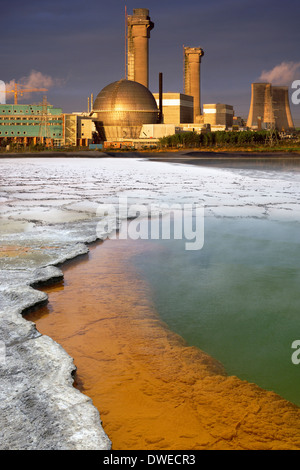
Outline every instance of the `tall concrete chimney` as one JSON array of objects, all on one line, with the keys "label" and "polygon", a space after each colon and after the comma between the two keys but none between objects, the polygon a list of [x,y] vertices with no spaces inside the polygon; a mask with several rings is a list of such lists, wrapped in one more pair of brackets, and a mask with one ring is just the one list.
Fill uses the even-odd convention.
[{"label": "tall concrete chimney", "polygon": [[140,9],[133,9],[133,15],[127,17],[128,38],[127,55],[127,70],[128,80],[132,80],[140,83],[148,88],[149,76],[149,45],[150,31],[154,28],[154,24],[150,19],[148,9]]},{"label": "tall concrete chimney", "polygon": [[274,86],[269,83],[252,83],[251,88],[252,91],[251,96],[251,100],[247,123],[247,127],[257,127],[261,117],[262,123],[268,128],[275,128],[278,130],[284,130],[293,129],[294,125],[290,109],[288,90],[288,86]]},{"label": "tall concrete chimney", "polygon": [[185,94],[190,95],[194,97],[194,122],[197,122],[197,118],[201,115],[201,103],[200,80],[200,68],[201,58],[204,54],[203,48],[198,47],[184,47],[184,89]]}]

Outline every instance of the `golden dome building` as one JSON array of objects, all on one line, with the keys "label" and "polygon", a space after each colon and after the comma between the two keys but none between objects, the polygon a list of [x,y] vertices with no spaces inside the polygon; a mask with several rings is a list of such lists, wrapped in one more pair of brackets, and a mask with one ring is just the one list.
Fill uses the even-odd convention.
[{"label": "golden dome building", "polygon": [[106,141],[130,139],[138,139],[143,125],[146,124],[154,124],[158,123],[159,111],[154,97],[147,87],[140,83],[129,80],[123,79],[112,83],[105,87],[97,96],[93,106],[92,117],[101,140]]}]

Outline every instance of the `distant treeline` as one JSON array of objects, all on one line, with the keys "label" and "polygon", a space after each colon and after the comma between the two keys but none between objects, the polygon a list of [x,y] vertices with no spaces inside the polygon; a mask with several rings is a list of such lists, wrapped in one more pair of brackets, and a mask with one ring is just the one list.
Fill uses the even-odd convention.
[{"label": "distant treeline", "polygon": [[277,131],[273,131],[271,136],[270,131],[263,130],[258,132],[248,131],[218,131],[199,134],[195,132],[184,132],[164,137],[159,139],[160,146],[165,147],[194,147],[209,146],[213,147],[226,145],[233,146],[267,144],[272,140],[273,142],[280,140],[279,134]]}]

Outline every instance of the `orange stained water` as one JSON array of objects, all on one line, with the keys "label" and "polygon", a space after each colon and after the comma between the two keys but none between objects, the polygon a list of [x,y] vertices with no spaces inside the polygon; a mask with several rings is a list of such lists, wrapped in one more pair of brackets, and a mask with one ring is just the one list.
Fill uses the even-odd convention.
[{"label": "orange stained water", "polygon": [[188,347],[180,337],[170,331],[159,318],[152,303],[150,287],[138,275],[131,260],[134,255],[142,252],[146,256],[151,256],[151,249],[159,249],[146,242],[123,240],[107,240],[103,243],[91,246],[89,255],[66,265],[63,269],[65,280],[58,285],[44,289],[49,295],[49,305],[25,317],[35,322],[39,331],[59,342],[73,358],[77,369],[76,386],[91,398],[100,413],[104,429],[112,442],[112,448],[117,450],[152,449],[186,449],[300,449],[299,408],[272,393],[234,377],[227,377],[221,365],[195,347]]}]

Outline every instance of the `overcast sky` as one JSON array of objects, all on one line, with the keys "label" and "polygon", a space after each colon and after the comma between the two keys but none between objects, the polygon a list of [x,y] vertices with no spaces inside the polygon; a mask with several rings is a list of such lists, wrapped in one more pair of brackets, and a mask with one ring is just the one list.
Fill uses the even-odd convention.
[{"label": "overcast sky", "polygon": [[[205,53],[202,60],[201,77],[202,103],[222,103],[234,105],[236,115],[247,117],[250,103],[251,82],[271,77],[275,84],[290,85],[294,79],[300,80],[300,30],[299,26],[300,0],[153,0],[149,1],[93,0],[1,0],[1,21],[0,80],[11,83],[15,80],[30,86],[48,88],[47,96],[50,103],[57,107],[62,107],[64,112],[83,111],[87,109],[87,98],[92,92],[95,96],[109,83],[125,77],[125,4],[130,15],[134,8],[148,8],[155,27],[151,32],[150,47],[150,88],[152,92],[158,92],[158,74],[163,71],[164,91],[183,92],[183,46],[201,46]],[[43,93],[34,93],[31,97],[23,96],[22,103],[42,101]],[[300,105],[290,105],[295,122],[300,126]]]}]

